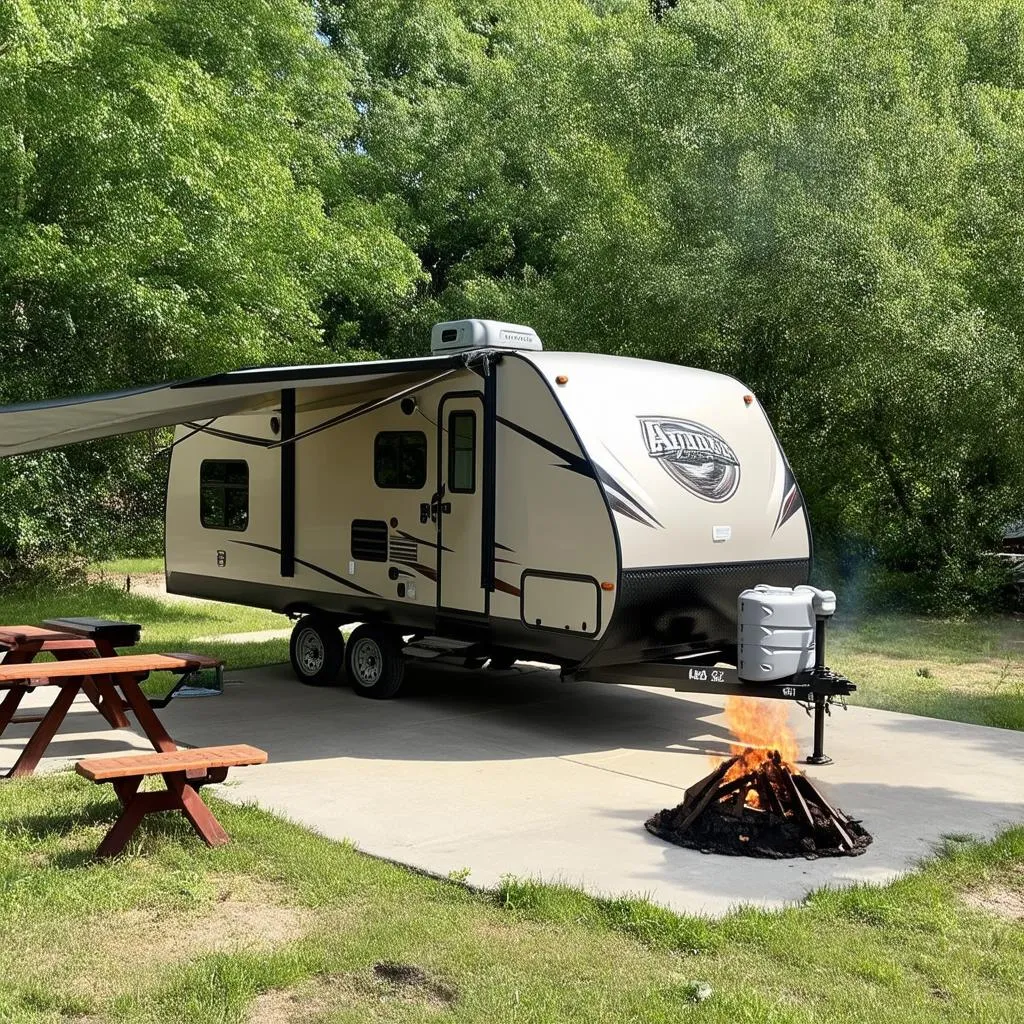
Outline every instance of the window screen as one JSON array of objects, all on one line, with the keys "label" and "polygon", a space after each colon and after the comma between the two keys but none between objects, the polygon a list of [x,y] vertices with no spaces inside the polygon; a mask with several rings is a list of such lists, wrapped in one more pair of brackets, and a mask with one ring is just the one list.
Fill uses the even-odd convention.
[{"label": "window screen", "polygon": [[458,493],[472,493],[475,489],[476,454],[475,450],[476,434],[476,414],[472,411],[453,411],[449,416],[448,424],[449,440],[448,484],[450,491]]},{"label": "window screen", "polygon": [[247,528],[249,511],[249,468],[247,462],[240,460],[226,460],[222,461],[204,460],[200,468],[200,517],[202,526],[206,528],[243,531]]},{"label": "window screen", "polygon": [[378,433],[374,447],[374,478],[377,486],[383,488],[421,489],[425,485],[427,477],[427,436],[421,431],[392,431]]}]

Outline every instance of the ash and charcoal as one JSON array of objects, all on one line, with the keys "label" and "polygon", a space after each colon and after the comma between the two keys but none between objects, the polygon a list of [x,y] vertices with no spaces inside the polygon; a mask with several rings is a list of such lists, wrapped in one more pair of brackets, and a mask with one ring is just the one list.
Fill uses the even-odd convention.
[{"label": "ash and charcoal", "polygon": [[749,750],[721,764],[716,770],[686,791],[684,802],[674,808],[662,810],[644,824],[649,832],[666,841],[703,852],[777,859],[798,857],[855,856],[864,853],[872,838],[859,821],[830,805],[805,775],[790,769],[777,752]]}]

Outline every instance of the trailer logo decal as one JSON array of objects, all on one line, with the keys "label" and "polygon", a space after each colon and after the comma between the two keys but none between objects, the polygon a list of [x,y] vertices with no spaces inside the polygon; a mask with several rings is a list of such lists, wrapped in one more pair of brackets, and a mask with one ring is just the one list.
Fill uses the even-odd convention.
[{"label": "trailer logo decal", "polygon": [[718,433],[697,422],[664,417],[639,417],[645,443],[650,456],[657,459],[665,470],[675,481],[700,498],[713,502],[723,502],[732,497],[738,488],[740,477],[740,463],[734,451]]}]

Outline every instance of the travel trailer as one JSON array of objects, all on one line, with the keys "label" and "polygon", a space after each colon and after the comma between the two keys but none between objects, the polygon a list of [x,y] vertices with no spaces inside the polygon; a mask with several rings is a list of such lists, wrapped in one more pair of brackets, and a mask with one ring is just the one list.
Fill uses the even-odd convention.
[{"label": "travel trailer", "polygon": [[[741,594],[748,594],[743,629],[758,629],[756,667],[740,677],[769,684],[807,674],[815,657],[815,614],[821,614],[820,592],[791,590],[808,582],[812,540],[800,491],[763,408],[743,384],[722,374],[630,358],[547,351],[529,327],[478,320],[436,324],[428,357],[336,365],[244,370],[131,392],[0,409],[0,454],[16,454],[155,426],[176,424],[166,503],[166,567],[168,592],[264,607],[296,618],[290,649],[294,671],[303,682],[325,686],[346,676],[359,693],[384,699],[397,693],[407,658],[455,657],[500,668],[520,659],[541,659],[583,679],[627,665],[738,665],[742,651]],[[798,652],[779,671],[772,646]],[[798,611],[783,622],[779,593]],[[340,627],[360,623],[346,642]]]}]

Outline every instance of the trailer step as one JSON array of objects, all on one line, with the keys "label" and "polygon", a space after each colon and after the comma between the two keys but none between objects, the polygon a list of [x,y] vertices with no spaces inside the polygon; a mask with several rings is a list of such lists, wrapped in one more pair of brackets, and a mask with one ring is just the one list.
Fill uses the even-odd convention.
[{"label": "trailer step", "polygon": [[471,648],[475,647],[475,643],[447,639],[440,637],[426,637],[414,643],[402,647],[402,655],[423,660],[432,660],[440,657],[464,654]]}]

